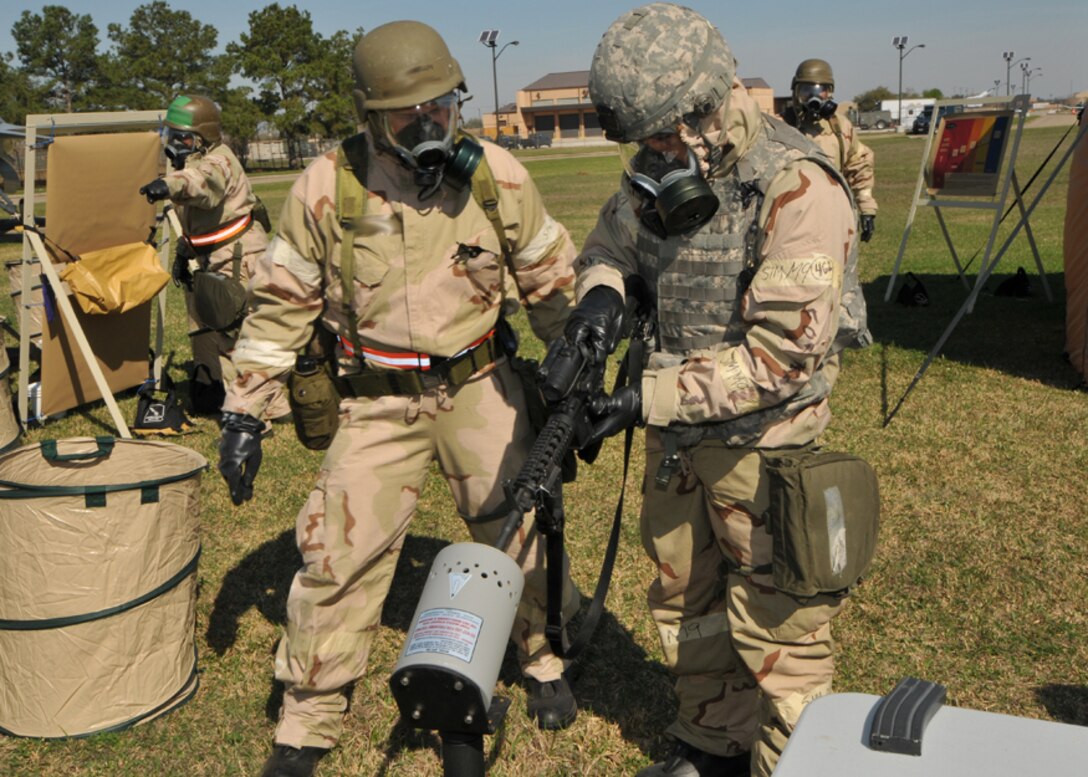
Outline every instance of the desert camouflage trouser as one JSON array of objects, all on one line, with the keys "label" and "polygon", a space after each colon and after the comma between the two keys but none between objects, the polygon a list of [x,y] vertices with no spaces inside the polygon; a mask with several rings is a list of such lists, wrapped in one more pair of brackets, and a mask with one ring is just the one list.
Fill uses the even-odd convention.
[{"label": "desert camouflage trouser", "polygon": [[[343,689],[365,674],[369,650],[413,512],[432,461],[437,461],[462,518],[504,512],[502,481],[515,477],[532,443],[521,385],[505,362],[490,373],[450,391],[432,389],[421,395],[348,400],[341,404],[340,427],[325,458],[316,486],[297,518],[296,535],[305,566],[295,575],[288,597],[286,631],[277,651],[275,677],[287,685],[275,742],[295,746],[331,747],[339,738],[348,701]],[[507,550],[526,574],[524,592],[511,633],[524,674],[543,681],[557,679],[565,667],[551,652],[545,636],[546,577],[543,568],[544,544],[529,516]],[[467,524],[474,540],[493,545],[503,525],[501,520]],[[576,611],[579,596],[567,578],[564,619]]]},{"label": "desert camouflage trouser", "polygon": [[[185,295],[189,321],[190,343],[194,365],[205,365],[211,379],[222,383],[226,387],[232,384],[237,374],[231,358],[231,353],[238,335],[238,328],[222,331],[207,329],[194,312],[193,293],[186,291]],[[247,287],[255,265],[263,253],[268,241],[253,240],[243,255],[239,272],[240,282]],[[212,253],[209,257],[209,269],[227,277],[233,277],[233,243]],[[266,419],[276,419],[287,416],[291,411],[285,389],[276,393],[267,406],[262,417]]]},{"label": "desert camouflage trouser", "polygon": [[707,752],[728,756],[752,750],[752,776],[769,776],[805,704],[831,691],[834,654],[829,622],[841,610],[842,600],[821,596],[803,603],[772,588],[771,575],[742,576],[729,570],[737,564],[750,567],[771,563],[773,544],[761,518],[768,505],[768,483],[759,454],[753,450],[727,448],[717,441],[705,441],[681,454],[681,467],[664,490],[653,482],[664,453],[659,430],[649,426],[642,524],[643,544],[660,571],[647,596],[651,613],[657,624],[666,661],[675,675],[679,710],[669,733]]}]

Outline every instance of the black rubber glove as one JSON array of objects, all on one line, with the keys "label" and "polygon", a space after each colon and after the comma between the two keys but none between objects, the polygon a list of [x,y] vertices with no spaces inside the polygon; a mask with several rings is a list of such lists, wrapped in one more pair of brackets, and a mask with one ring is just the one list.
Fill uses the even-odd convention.
[{"label": "black rubber glove", "polygon": [[139,193],[146,196],[149,203],[153,203],[157,201],[169,198],[169,188],[164,179],[159,177],[139,188]]},{"label": "black rubber glove", "polygon": [[875,214],[863,214],[860,218],[860,238],[862,242],[869,242],[875,231]]},{"label": "black rubber glove", "polygon": [[642,424],[642,391],[641,382],[624,386],[610,396],[601,395],[590,401],[589,413],[593,423],[593,429],[584,448],[624,430],[629,427]]},{"label": "black rubber glove", "polygon": [[187,290],[192,291],[193,283],[193,278],[189,268],[189,257],[180,254],[176,254],[173,262],[171,275],[176,286],[180,287],[184,286]]},{"label": "black rubber glove", "polygon": [[253,484],[262,461],[261,442],[262,422],[250,415],[230,412],[224,412],[221,421],[221,438],[219,444],[219,458],[218,469],[228,484],[233,504],[240,505],[253,497]]},{"label": "black rubber glove", "polygon": [[595,364],[603,364],[608,355],[614,351],[618,343],[623,326],[624,300],[622,295],[610,287],[601,284],[590,289],[571,313],[565,326],[564,335],[569,342],[574,343],[584,342],[592,351]]}]

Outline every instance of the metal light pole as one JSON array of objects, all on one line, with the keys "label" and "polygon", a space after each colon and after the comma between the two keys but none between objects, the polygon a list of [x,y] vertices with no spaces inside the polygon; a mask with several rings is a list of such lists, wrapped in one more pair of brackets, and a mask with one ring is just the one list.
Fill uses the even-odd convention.
[{"label": "metal light pole", "polygon": [[899,71],[898,94],[898,123],[902,127],[902,81],[903,61],[915,48],[924,48],[926,44],[917,44],[906,50],[908,36],[895,36],[892,42],[893,47],[897,48],[899,53]]},{"label": "metal light pole", "polygon": [[1022,93],[1026,95],[1030,95],[1030,81],[1033,75],[1042,75],[1042,67],[1031,68],[1025,63],[1021,65],[1022,74]]},{"label": "metal light pole", "polygon": [[1011,89],[1010,74],[1013,66],[1021,62],[1030,61],[1031,57],[1025,57],[1014,61],[1015,52],[1011,51],[1003,52],[1002,57],[1005,59],[1007,67],[1006,72],[1006,96],[1011,96]]},{"label": "metal light pole", "polygon": [[501,135],[501,127],[499,119],[499,105],[497,83],[497,60],[508,46],[514,46],[519,45],[519,41],[515,40],[506,44],[501,48],[497,48],[497,39],[500,31],[496,29],[494,30],[485,30],[480,34],[479,41],[482,44],[491,49],[491,53],[493,70],[493,83],[495,107],[496,139],[497,144]]}]

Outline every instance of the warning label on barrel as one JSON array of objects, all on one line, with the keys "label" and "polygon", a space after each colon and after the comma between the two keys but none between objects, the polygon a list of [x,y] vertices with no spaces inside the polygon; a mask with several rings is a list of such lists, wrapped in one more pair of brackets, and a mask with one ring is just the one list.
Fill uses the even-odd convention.
[{"label": "warning label on barrel", "polygon": [[470,662],[480,635],[483,619],[467,611],[447,608],[438,608],[424,611],[420,614],[410,641],[405,650],[405,655],[409,656],[421,653],[434,653],[457,658],[466,662]]}]

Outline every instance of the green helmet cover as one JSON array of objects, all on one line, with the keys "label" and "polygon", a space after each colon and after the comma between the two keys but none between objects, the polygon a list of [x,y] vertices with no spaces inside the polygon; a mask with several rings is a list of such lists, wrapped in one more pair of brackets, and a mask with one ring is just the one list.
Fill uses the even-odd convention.
[{"label": "green helmet cover", "polygon": [[165,121],[166,126],[179,130],[193,132],[200,136],[208,146],[221,141],[221,119],[219,107],[209,98],[198,95],[178,95],[171,103],[168,108]]},{"label": "green helmet cover", "polygon": [[606,30],[594,53],[589,76],[589,91],[607,138],[619,142],[637,141],[664,130],[675,129],[686,119],[708,115],[728,101],[736,69],[735,60],[728,45],[718,30],[705,18],[691,9],[669,3],[652,3],[623,14]]}]

